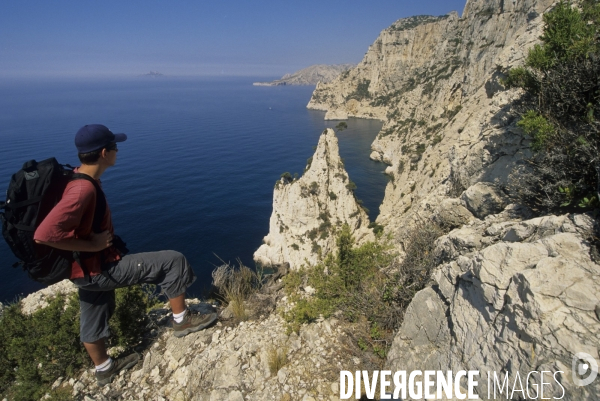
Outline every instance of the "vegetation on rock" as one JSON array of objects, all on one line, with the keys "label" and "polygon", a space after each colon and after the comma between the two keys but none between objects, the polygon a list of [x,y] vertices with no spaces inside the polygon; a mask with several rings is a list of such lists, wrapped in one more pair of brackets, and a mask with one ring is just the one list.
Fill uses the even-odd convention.
[{"label": "vegetation on rock", "polygon": [[391,31],[403,31],[412,29],[420,25],[424,24],[438,21],[440,19],[447,18],[449,15],[443,15],[445,16],[438,17],[427,15],[419,15],[399,20],[388,29]]},{"label": "vegetation on rock", "polygon": [[216,296],[227,304],[234,317],[239,320],[246,320],[248,316],[246,309],[245,303],[251,295],[257,291],[262,286],[262,270],[259,269],[255,271],[247,267],[240,262],[237,268],[233,265],[226,263],[218,267],[212,272],[213,284],[216,290]]},{"label": "vegetation on rock", "polygon": [[348,128],[348,127],[347,123],[342,121],[343,122],[338,123],[335,128],[336,128],[338,132],[340,132]]},{"label": "vegetation on rock", "polygon": [[522,117],[518,124],[531,139],[534,155],[513,173],[510,188],[518,200],[541,212],[550,212],[562,209],[580,208],[587,209],[597,206],[600,192],[600,92],[600,36],[600,4],[594,0],[583,0],[577,8],[567,1],[560,1],[554,9],[544,15],[545,28],[540,43],[530,50],[524,66],[509,71],[506,85],[523,88],[526,94],[517,108]]},{"label": "vegetation on rock", "polygon": [[[402,321],[404,311],[416,293],[426,286],[436,261],[432,251],[436,239],[446,232],[434,223],[427,221],[418,223],[408,234],[405,243],[406,254],[402,262],[397,261],[390,238],[378,235],[376,240],[356,247],[349,225],[343,225],[336,242],[338,252],[329,254],[321,264],[290,272],[284,279],[286,294],[292,306],[282,314],[290,331],[298,331],[302,324],[312,322],[321,317],[326,318],[334,314],[350,322],[356,322],[363,325],[362,335],[357,338],[358,344],[361,349],[370,351],[383,358],[391,344],[393,331],[398,329]],[[315,292],[311,295],[303,289],[310,288]]]},{"label": "vegetation on rock", "polygon": [[347,96],[347,100],[354,99],[358,100],[359,101],[372,98],[371,97],[371,93],[369,92],[369,88],[371,81],[369,80],[362,80],[364,81],[359,82],[354,92],[353,92]]},{"label": "vegetation on rock", "polygon": [[[70,392],[67,398],[61,389],[51,390],[51,386],[58,377],[72,377],[88,363],[89,359],[79,339],[79,300],[76,292],[68,296],[59,294],[50,301],[48,306],[29,315],[22,313],[18,302],[5,309],[0,319],[0,396],[13,400],[27,400],[40,399],[48,392],[53,399],[70,399]],[[154,287],[145,287],[135,286],[116,290],[116,305],[115,312],[109,323],[111,331],[109,345],[118,346],[125,350],[139,344],[147,327],[147,311],[155,305]]]}]

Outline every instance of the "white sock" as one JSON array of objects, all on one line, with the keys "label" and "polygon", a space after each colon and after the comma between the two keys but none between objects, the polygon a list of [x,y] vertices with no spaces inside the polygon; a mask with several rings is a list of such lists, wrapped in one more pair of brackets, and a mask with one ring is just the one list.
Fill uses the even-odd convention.
[{"label": "white sock", "polygon": [[180,323],[182,322],[187,312],[187,309],[182,312],[177,314],[174,313],[173,316],[174,321],[179,324]]},{"label": "white sock", "polygon": [[95,366],[97,372],[99,372],[106,371],[110,369],[112,364],[112,360],[109,356],[108,360],[103,363],[99,365]]}]

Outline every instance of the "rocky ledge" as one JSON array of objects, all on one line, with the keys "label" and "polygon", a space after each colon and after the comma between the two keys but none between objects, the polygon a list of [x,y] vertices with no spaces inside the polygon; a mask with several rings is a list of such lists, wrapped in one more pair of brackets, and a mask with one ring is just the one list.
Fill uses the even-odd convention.
[{"label": "rocky ledge", "polygon": [[[541,384],[539,375],[527,376],[531,371],[547,371],[552,384],[545,386],[545,396],[573,400],[600,400],[600,384],[598,380],[586,387],[577,387],[572,380],[572,356],[582,351],[598,359],[600,346],[600,316],[594,311],[600,303],[600,265],[590,255],[598,254],[591,242],[596,222],[594,216],[577,214],[527,218],[528,212],[510,205],[499,214],[489,215],[483,220],[476,219],[438,239],[435,251],[441,263],[433,273],[432,285],[416,295],[407,310],[404,321],[393,343],[386,365],[390,370],[453,370],[480,370],[479,396],[487,400],[488,389],[487,372],[496,372],[499,378],[508,375],[511,391],[518,377],[522,380],[521,389]],[[561,387],[551,379],[556,372]]]},{"label": "rocky ledge", "polygon": [[[287,334],[286,325],[279,312],[290,306],[279,289],[282,283],[279,279],[263,290],[262,294],[278,302],[278,312],[272,313],[248,304],[249,320],[241,321],[232,318],[231,310],[218,308],[220,317],[216,325],[182,338],[173,337],[171,315],[167,307],[149,312],[153,324],[149,328],[155,339],[149,347],[138,351],[142,354],[140,362],[127,372],[122,372],[111,384],[101,388],[97,386],[92,365],[72,379],[58,378],[52,388],[70,388],[75,399],[88,401],[129,400],[175,401],[194,400],[198,401],[293,400],[313,401],[320,400],[339,400],[339,371],[346,369],[373,369],[372,361],[359,350],[352,338],[353,325],[331,318],[303,326],[298,333]],[[190,299],[187,306],[200,312],[213,311],[215,306]],[[56,285],[48,288],[48,294],[70,291],[65,285]]]}]

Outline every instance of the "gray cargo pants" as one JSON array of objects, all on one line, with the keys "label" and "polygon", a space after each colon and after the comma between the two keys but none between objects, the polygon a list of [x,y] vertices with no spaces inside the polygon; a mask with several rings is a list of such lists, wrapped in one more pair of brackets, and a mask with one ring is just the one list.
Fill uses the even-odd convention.
[{"label": "gray cargo pants", "polygon": [[195,281],[196,277],[188,262],[181,253],[174,251],[159,251],[126,255],[119,261],[107,266],[101,275],[85,278],[71,280],[79,287],[80,309],[80,338],[82,342],[91,343],[110,335],[108,322],[115,309],[115,289],[140,284],[154,284],[159,285],[168,298],[174,298],[182,294]]}]

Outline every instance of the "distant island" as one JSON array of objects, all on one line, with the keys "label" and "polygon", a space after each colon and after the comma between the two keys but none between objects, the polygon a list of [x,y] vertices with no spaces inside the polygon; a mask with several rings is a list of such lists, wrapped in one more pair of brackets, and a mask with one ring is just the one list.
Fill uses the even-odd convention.
[{"label": "distant island", "polygon": [[268,82],[256,82],[252,85],[259,86],[271,86],[294,85],[315,85],[319,82],[328,83],[332,81],[343,72],[356,66],[353,64],[327,65],[314,65],[303,69],[294,73],[284,75],[281,79]]},{"label": "distant island", "polygon": [[155,71],[150,71],[149,73],[138,75],[141,77],[164,77],[165,75],[159,72]]}]

